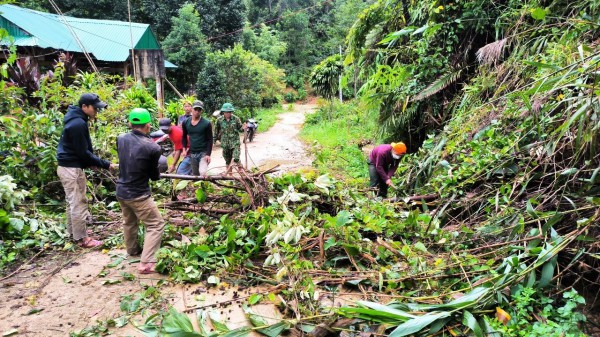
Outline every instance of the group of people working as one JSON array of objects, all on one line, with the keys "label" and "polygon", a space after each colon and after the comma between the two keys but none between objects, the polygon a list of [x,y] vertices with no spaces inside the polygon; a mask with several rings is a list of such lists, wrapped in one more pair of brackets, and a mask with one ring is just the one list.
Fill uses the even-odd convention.
[{"label": "group of people working", "polygon": [[[91,248],[99,246],[103,243],[91,237],[86,225],[91,221],[91,215],[87,206],[85,168],[100,169],[119,169],[119,175],[116,185],[116,195],[122,211],[124,234],[127,253],[132,256],[141,255],[138,271],[142,273],[154,273],[156,264],[156,253],[159,248],[165,223],[151,194],[149,180],[158,180],[160,175],[158,162],[161,156],[161,148],[148,137],[151,130],[152,117],[148,110],[138,107],[130,111],[128,118],[131,131],[118,136],[116,146],[120,163],[116,164],[100,158],[94,153],[89,131],[88,122],[96,117],[97,113],[108,106],[96,94],[86,93],[81,96],[77,105],[70,105],[64,119],[64,126],[57,150],[58,167],[57,172],[65,192],[67,204],[67,228],[74,241],[82,248]],[[192,104],[184,103],[185,115],[178,119],[178,125],[172,125],[170,119],[161,119],[158,124],[174,143],[175,150],[173,163],[168,169],[169,173],[174,171],[180,158],[184,158],[177,171],[184,174],[205,175],[209,164],[213,143],[213,130],[211,122],[201,116],[204,108],[202,101],[196,101]],[[239,134],[246,127],[233,113],[235,109],[231,103],[225,103],[222,108],[223,116],[216,121],[216,138],[221,140],[224,157],[230,174],[233,163],[239,165]],[[147,229],[142,247],[139,243],[138,232],[141,221]]]},{"label": "group of people working", "polygon": [[[95,118],[98,112],[107,106],[96,94],[86,93],[81,96],[77,105],[70,105],[64,119],[64,127],[58,146],[57,154],[58,164],[57,173],[64,188],[67,205],[66,211],[68,232],[81,248],[92,248],[102,245],[101,241],[92,238],[86,227],[92,218],[87,206],[85,168],[104,169],[119,169],[119,175],[116,185],[116,195],[122,211],[124,234],[127,253],[132,256],[141,255],[138,271],[142,273],[154,273],[156,264],[156,253],[160,246],[165,223],[151,194],[149,180],[159,180],[159,161],[162,149],[147,136],[151,130],[151,115],[146,109],[136,108],[130,111],[128,118],[131,132],[117,136],[118,165],[100,158],[94,153],[88,127],[89,120]],[[210,121],[202,116],[204,106],[201,101],[184,104],[185,114],[178,119],[178,125],[172,125],[171,120],[165,117],[159,121],[159,126],[169,137],[174,144],[174,160],[167,172],[173,172],[180,158],[184,159],[176,171],[182,174],[205,175],[211,159],[213,140],[213,129]],[[386,198],[388,187],[393,186],[391,178],[397,169],[400,157],[406,153],[406,147],[403,143],[382,144],[373,149],[368,159],[371,187],[378,187],[378,196]],[[216,138],[220,139],[227,168],[227,174],[231,173],[232,161],[239,165],[240,132],[246,127],[234,114],[233,104],[225,103],[221,109],[223,116],[217,120],[215,130]],[[137,237],[140,221],[144,223],[146,230],[145,238],[141,248]]]}]

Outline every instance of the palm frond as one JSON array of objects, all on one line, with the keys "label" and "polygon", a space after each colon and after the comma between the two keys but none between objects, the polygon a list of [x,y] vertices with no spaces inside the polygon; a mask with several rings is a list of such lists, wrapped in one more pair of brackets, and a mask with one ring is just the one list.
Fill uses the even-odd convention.
[{"label": "palm frond", "polygon": [[411,102],[419,101],[434,95],[447,87],[458,80],[461,76],[466,67],[458,69],[455,69],[444,75],[443,75],[430,84],[417,95],[412,98]]}]

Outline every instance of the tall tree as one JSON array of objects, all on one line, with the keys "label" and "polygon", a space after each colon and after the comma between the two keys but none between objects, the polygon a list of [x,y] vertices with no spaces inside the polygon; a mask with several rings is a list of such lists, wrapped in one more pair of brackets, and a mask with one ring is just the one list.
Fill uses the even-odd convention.
[{"label": "tall tree", "polygon": [[[150,24],[153,31],[156,35],[158,40],[162,40],[169,33],[171,26],[171,17],[176,16],[181,2],[177,0],[164,0],[160,1],[150,0],[131,0],[131,19],[133,22]],[[128,5],[127,1],[107,0],[54,0],[61,11],[66,15],[76,17],[95,19],[129,21]],[[47,0],[25,0],[20,2],[20,6],[36,10],[56,13],[55,10]]]},{"label": "tall tree", "polygon": [[201,20],[199,14],[191,3],[180,8],[178,16],[172,18],[173,28],[167,37],[163,42],[162,46],[165,53],[165,58],[174,63],[179,67],[173,71],[176,86],[183,91],[188,91],[192,89],[197,81],[196,77],[203,67],[209,47],[201,30]]},{"label": "tall tree", "polygon": [[245,16],[246,9],[243,0],[198,0],[197,4],[197,8],[202,20],[202,32],[207,36],[208,40],[215,49],[222,50],[233,47],[234,44],[240,40],[242,30],[244,26]]},{"label": "tall tree", "polygon": [[313,36],[309,26],[309,17],[307,13],[303,12],[294,14],[287,12],[288,16],[278,24],[278,30],[280,30],[282,39],[289,47],[279,63],[285,70],[287,75],[286,80],[288,84],[298,88],[303,85],[305,75],[309,73],[308,62],[312,49],[317,47],[312,46],[313,40]]},{"label": "tall tree", "polygon": [[138,16],[140,22],[150,24],[159,41],[164,39],[168,35],[171,30],[171,23],[172,17],[176,16],[181,6],[181,1],[177,0],[163,0],[159,1],[153,0],[141,0],[142,5],[141,12]]},{"label": "tall tree", "polygon": [[242,38],[242,44],[244,49],[252,52],[262,59],[276,65],[279,62],[280,58],[287,48],[287,44],[279,39],[279,32],[270,28],[264,24],[261,24],[259,28],[259,35],[255,33],[254,29],[247,27],[244,30]]},{"label": "tall tree", "polygon": [[217,109],[223,103],[229,101],[241,108],[253,109],[262,106],[269,106],[280,99],[284,89],[283,78],[284,74],[282,70],[261,59],[251,52],[245,50],[237,43],[234,48],[207,54],[206,65],[198,78],[197,93],[205,102],[207,109]]}]

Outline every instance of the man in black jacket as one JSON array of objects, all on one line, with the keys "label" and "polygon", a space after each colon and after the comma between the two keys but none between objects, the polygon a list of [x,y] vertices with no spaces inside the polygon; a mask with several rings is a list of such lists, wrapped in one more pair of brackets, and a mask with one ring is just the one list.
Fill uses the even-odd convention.
[{"label": "man in black jacket", "polygon": [[[132,131],[117,137],[117,150],[119,157],[119,177],[117,183],[116,195],[121,207],[123,216],[124,238],[128,255],[137,255],[141,253],[141,257],[138,271],[143,274],[155,272],[156,258],[156,252],[160,247],[162,235],[164,228],[164,221],[151,195],[149,180],[158,180],[160,176],[158,165],[161,154],[161,147],[152,141],[148,135],[151,129],[151,117],[149,112],[142,108],[137,108],[130,111],[129,118]],[[139,220],[144,223],[146,231],[142,250],[138,243],[138,236]]]},{"label": "man in black jacket", "polygon": [[108,105],[101,101],[97,94],[86,93],[80,97],[78,106],[70,105],[64,119],[64,126],[58,146],[57,155],[58,164],[57,173],[65,191],[67,205],[66,210],[69,233],[81,248],[91,248],[99,246],[102,242],[89,237],[87,233],[87,224],[92,218],[87,206],[86,193],[86,178],[83,169],[88,168],[101,168],[106,169],[119,167],[115,164],[112,164],[108,161],[101,159],[94,154],[87,121],[95,118],[99,110],[104,108]]}]

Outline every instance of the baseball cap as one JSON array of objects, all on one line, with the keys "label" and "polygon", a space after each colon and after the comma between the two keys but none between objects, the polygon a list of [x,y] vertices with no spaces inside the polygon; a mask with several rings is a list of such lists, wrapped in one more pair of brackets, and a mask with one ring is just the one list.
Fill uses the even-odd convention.
[{"label": "baseball cap", "polygon": [[159,129],[163,131],[163,132],[167,132],[171,126],[171,120],[168,118],[161,118],[159,121]]},{"label": "baseball cap", "polygon": [[146,124],[151,122],[151,118],[150,114],[148,110],[143,108],[136,108],[132,110],[131,111],[129,115],[129,120],[131,124],[137,125],[141,125]]},{"label": "baseball cap", "polygon": [[197,100],[195,101],[194,102],[192,106],[194,108],[199,108],[204,109],[204,105],[202,101]]},{"label": "baseball cap", "polygon": [[102,102],[97,94],[89,93],[85,93],[81,95],[78,104],[80,108],[84,105],[91,105],[95,107],[97,109],[103,109],[107,107],[107,104],[104,102]]}]

